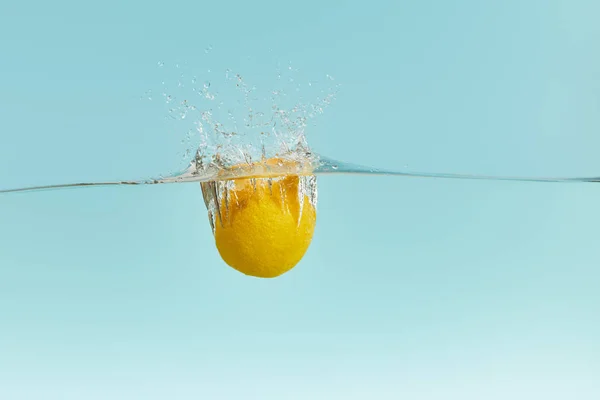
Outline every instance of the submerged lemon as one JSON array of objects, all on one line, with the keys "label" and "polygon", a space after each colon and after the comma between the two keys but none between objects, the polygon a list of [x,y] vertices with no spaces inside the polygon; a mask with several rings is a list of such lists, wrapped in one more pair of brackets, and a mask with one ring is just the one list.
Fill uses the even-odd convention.
[{"label": "submerged lemon", "polygon": [[[293,268],[303,257],[311,243],[316,222],[316,178],[312,176],[287,175],[282,177],[269,178],[238,179],[225,182],[214,182],[209,185],[203,185],[206,200],[207,195],[215,199],[214,203],[213,228],[216,246],[223,260],[231,267],[247,275],[264,278],[270,278],[279,276]],[[282,160],[270,159],[267,164],[278,162],[281,166]]]}]

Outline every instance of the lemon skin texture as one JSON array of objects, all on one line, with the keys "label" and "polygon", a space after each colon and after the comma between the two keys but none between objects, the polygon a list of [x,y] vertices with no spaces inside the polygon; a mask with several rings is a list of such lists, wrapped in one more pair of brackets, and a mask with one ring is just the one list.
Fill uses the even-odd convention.
[{"label": "lemon skin texture", "polygon": [[286,176],[278,179],[239,179],[234,181],[233,188],[228,190],[227,201],[220,201],[220,218],[216,220],[214,234],[217,248],[222,258],[229,266],[246,275],[262,278],[274,278],[286,273],[299,263],[307,251],[312,240],[316,223],[316,210],[307,196],[303,194],[304,200],[301,206],[299,191],[301,178],[297,176]]}]

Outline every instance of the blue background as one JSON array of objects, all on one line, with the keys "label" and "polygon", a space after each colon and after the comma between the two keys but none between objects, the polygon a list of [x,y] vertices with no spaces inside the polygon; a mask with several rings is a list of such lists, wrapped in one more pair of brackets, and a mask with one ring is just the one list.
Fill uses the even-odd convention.
[{"label": "blue background", "polygon": [[[309,253],[293,271],[275,280],[249,279],[224,265],[215,249],[199,187],[195,184],[58,191],[0,196],[0,399],[335,399],[531,399],[600,398],[600,275],[598,250],[600,188],[592,184],[536,184],[334,176],[321,178],[318,227]],[[600,3],[592,0],[508,1],[318,1],[259,1],[87,2],[65,1],[4,2],[0,7],[0,187],[145,177],[179,168],[182,133],[172,129],[161,104],[139,99],[146,91],[160,85],[159,61],[205,67],[208,45],[212,70],[237,69],[262,88],[271,85],[276,63],[291,61],[309,76],[333,75],[342,86],[337,100],[310,130],[309,142],[318,152],[350,162],[419,171],[525,175],[600,175],[600,51]]]}]

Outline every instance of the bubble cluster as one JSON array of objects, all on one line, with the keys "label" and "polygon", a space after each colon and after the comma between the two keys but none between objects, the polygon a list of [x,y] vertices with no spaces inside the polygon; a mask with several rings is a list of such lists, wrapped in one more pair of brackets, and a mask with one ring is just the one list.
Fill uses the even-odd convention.
[{"label": "bubble cluster", "polygon": [[[300,70],[288,62],[286,67],[277,66],[270,87],[259,87],[241,73],[228,68],[217,74],[216,68],[192,68],[177,62],[170,67],[162,61],[157,64],[165,75],[161,85],[161,92],[167,112],[166,116],[172,123],[172,130],[181,137],[182,150],[180,154],[183,163],[194,163],[199,169],[209,164],[216,164],[223,168],[242,163],[251,163],[271,157],[305,151],[308,147],[306,130],[312,120],[320,116],[335,99],[340,86],[332,84],[333,78],[329,75],[323,76],[321,80],[313,78],[305,81],[298,76]],[[209,46],[205,52],[210,53],[213,47]],[[310,97],[311,101],[305,102],[304,97]],[[147,93],[146,98],[157,97]]]}]

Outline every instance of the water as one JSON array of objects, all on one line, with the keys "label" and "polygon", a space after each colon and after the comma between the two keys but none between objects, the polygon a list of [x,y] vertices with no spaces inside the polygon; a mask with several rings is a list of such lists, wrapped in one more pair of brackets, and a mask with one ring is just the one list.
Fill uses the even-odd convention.
[{"label": "water", "polygon": [[[262,91],[250,83],[240,73],[227,69],[220,75],[210,70],[189,69],[184,63],[175,63],[170,70],[162,60],[156,66],[167,75],[161,82],[160,95],[167,109],[167,118],[177,122],[172,128],[177,132],[187,132],[181,142],[183,148],[179,157],[189,165],[177,172],[146,179],[134,179],[106,182],[61,183],[38,186],[0,189],[0,194],[87,187],[149,185],[180,183],[200,183],[248,178],[271,178],[287,175],[380,175],[404,178],[424,178],[555,183],[599,183],[600,176],[581,177],[557,176],[501,176],[410,171],[405,170],[388,170],[336,160],[312,151],[307,136],[310,126],[335,100],[341,85],[334,84],[335,78],[327,73],[319,84],[314,78],[304,83],[295,77],[297,70],[292,63],[277,66],[273,87]],[[276,165],[265,165],[264,160],[277,157],[293,162]],[[153,102],[156,90],[148,90],[141,98]],[[209,54],[213,46],[208,46],[205,52]],[[312,101],[304,101],[312,95]]]},{"label": "water", "polygon": [[[322,89],[314,102],[304,103],[299,93],[302,87],[313,88],[317,85],[312,81],[299,84],[293,76],[294,69],[291,64],[277,71],[277,83],[285,82],[271,91],[259,101],[261,94],[256,87],[248,84],[242,75],[227,69],[224,73],[224,78],[217,81],[228,91],[229,97],[224,97],[210,80],[214,75],[209,68],[205,74],[181,72],[183,68],[181,64],[175,64],[176,80],[172,86],[163,80],[161,96],[168,110],[168,118],[178,121],[178,131],[187,130],[187,134],[181,142],[185,147],[180,156],[189,162],[188,167],[178,172],[155,178],[106,182],[63,183],[29,187],[0,189],[0,193],[7,193],[105,186],[151,185],[177,183],[198,183],[245,178],[266,178],[287,175],[381,175],[401,177],[449,179],[563,183],[600,183],[600,177],[518,176],[500,176],[410,171],[388,170],[336,160],[317,154],[310,149],[306,132],[310,122],[323,113],[334,101],[341,85],[328,86]],[[296,162],[269,166],[256,162],[275,156]],[[143,98],[153,100],[153,91],[149,90]],[[335,80],[331,75],[325,74],[327,84]],[[246,164],[247,168],[231,169],[235,165]],[[163,70],[166,64],[160,60],[158,67]]]},{"label": "water", "polygon": [[0,190],[0,194],[75,188],[97,187],[104,186],[126,186],[183,183],[199,183],[239,179],[260,178],[271,178],[288,175],[355,175],[388,176],[398,177],[473,180],[506,181],[541,183],[600,183],[600,177],[563,177],[541,176],[537,177],[517,176],[500,176],[465,174],[416,172],[407,172],[375,168],[349,163],[328,158],[308,151],[302,153],[290,152],[279,155],[286,159],[296,161],[296,165],[269,166],[261,164],[253,165],[248,162],[248,168],[231,168],[216,161],[203,165],[193,161],[189,168],[179,173],[166,177],[139,180],[104,182],[91,182],[60,184],[26,187]]},{"label": "water", "polygon": [[[314,121],[334,102],[341,86],[327,73],[320,84],[312,80],[301,82],[293,75],[296,71],[292,64],[277,67],[273,87],[262,91],[246,81],[242,74],[227,69],[219,77],[209,69],[204,72],[188,68],[183,64],[175,63],[161,82],[161,97],[167,109],[167,118],[176,121],[174,131],[187,133],[180,143],[184,146],[180,156],[189,165],[177,172],[151,178],[101,182],[61,183],[38,186],[0,189],[0,194],[88,187],[150,185],[181,183],[201,183],[249,178],[272,178],[288,175],[366,175],[423,178],[551,183],[599,183],[600,176],[581,177],[539,176],[501,176],[410,171],[402,170],[389,170],[337,160],[316,153],[310,148],[307,132]],[[291,162],[268,166],[262,161],[276,156]],[[153,102],[156,90],[148,90],[142,98]],[[167,70],[165,62],[159,61],[156,66],[161,70]],[[313,100],[305,103],[305,97],[313,95]],[[206,54],[213,48],[207,47]]]},{"label": "water", "polygon": [[[575,182],[555,183],[488,180],[489,176],[560,178],[594,177],[600,172],[597,151],[600,146],[598,2],[586,0],[539,2],[448,2],[324,2],[188,2],[159,6],[123,2],[74,7],[72,2],[13,2],[0,13],[2,36],[0,131],[1,190],[47,184],[126,181],[137,185],[0,195],[0,399],[95,399],[331,399],[596,400],[600,398],[600,307],[598,255],[600,186]],[[228,186],[227,174],[263,175],[260,135],[261,127],[248,128],[244,92],[235,85],[238,73],[250,91],[253,121],[271,119],[273,90],[283,89],[275,104],[289,112],[299,100],[310,106],[340,86],[332,105],[305,123],[306,152],[293,164],[267,173],[304,173],[303,165],[318,179],[318,213],[314,239],[303,261],[277,280],[250,279],[226,266],[216,248],[200,186]],[[211,155],[231,153],[199,113],[207,111],[223,132],[236,132],[229,148],[244,147],[253,159],[234,154],[211,165]],[[265,158],[286,154],[273,134],[265,138]],[[202,169],[192,164],[203,142],[196,121],[209,133]],[[181,183],[153,183],[184,174]],[[483,180],[463,179],[462,174],[484,174]],[[176,67],[173,57],[189,58]],[[379,173],[386,167],[401,175]],[[460,179],[445,179],[450,171]]]},{"label": "water", "polygon": [[299,163],[295,166],[286,165],[281,167],[260,165],[239,169],[230,169],[215,163],[200,167],[195,163],[187,170],[169,177],[134,181],[96,182],[73,183],[26,187],[0,190],[0,194],[75,188],[97,187],[104,186],[127,186],[181,183],[199,183],[239,179],[262,178],[271,178],[288,175],[357,175],[390,176],[409,178],[426,178],[472,180],[507,181],[542,183],[600,183],[600,177],[557,177],[495,176],[464,174],[413,172],[406,172],[380,169],[353,164],[326,158],[314,153],[305,153],[306,159],[298,159],[298,153],[291,153],[281,155]]}]

